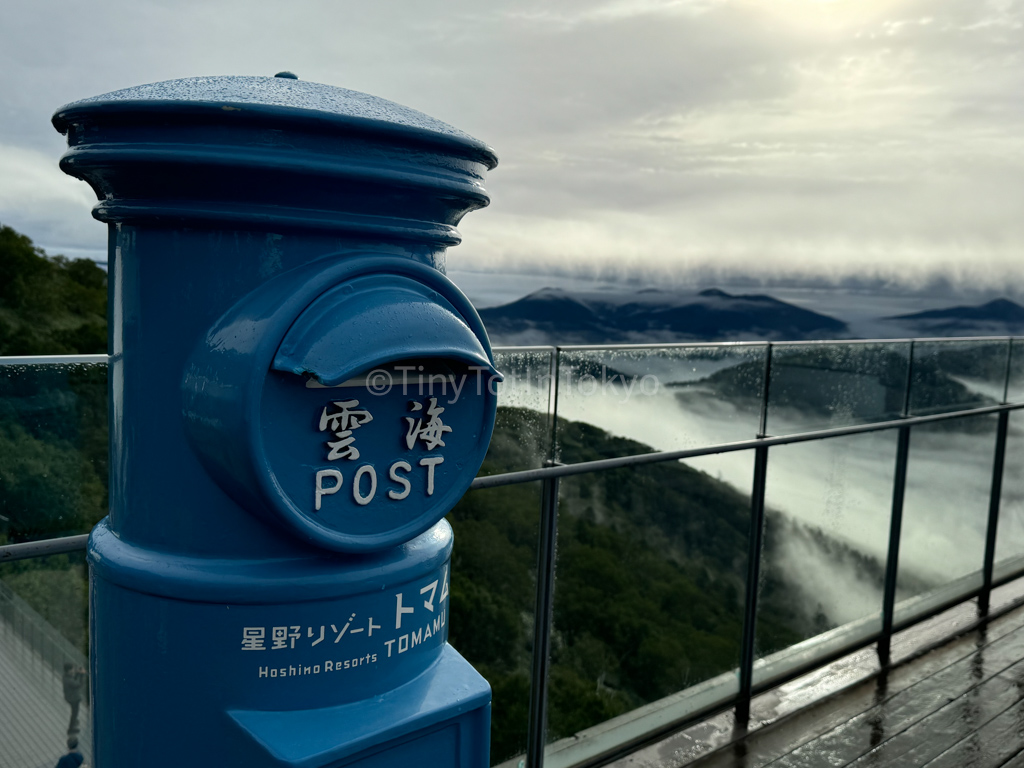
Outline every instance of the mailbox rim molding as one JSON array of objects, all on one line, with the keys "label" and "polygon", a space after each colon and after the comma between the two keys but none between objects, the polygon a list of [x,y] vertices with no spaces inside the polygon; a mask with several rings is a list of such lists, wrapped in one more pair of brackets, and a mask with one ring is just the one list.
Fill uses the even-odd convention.
[{"label": "mailbox rim molding", "polygon": [[[343,563],[328,553],[324,557],[313,559],[308,557],[239,559],[207,558],[173,554],[139,547],[117,537],[104,519],[94,529],[89,538],[87,556],[96,577],[134,592],[192,602],[241,605],[285,604],[335,599],[378,592],[382,587],[406,583],[442,567],[451,557],[455,535],[450,525],[444,518],[425,533],[395,548],[362,556],[348,556]],[[339,568],[344,565],[345,579],[338,579]],[[160,571],[153,571],[154,561],[160,561]]]},{"label": "mailbox rim molding", "polygon": [[[438,269],[404,258],[365,252],[341,251],[299,266],[261,284],[222,315],[195,347],[182,377],[182,413],[188,440],[213,479],[239,504],[284,527],[304,542],[338,552],[370,553],[396,546],[423,534],[447,514],[467,491],[485,457],[496,416],[497,397],[490,385],[483,388],[482,434],[455,484],[436,496],[425,510],[403,526],[375,534],[343,533],[319,524],[297,508],[277,481],[265,448],[261,414],[266,378],[279,371],[273,366],[283,340],[302,314],[323,295],[353,279],[373,275],[399,275],[425,285],[451,304],[479,343],[487,360],[465,355],[445,355],[443,349],[432,357],[489,366],[487,374],[501,381],[484,326],[468,298]],[[392,350],[382,350],[380,360],[343,373],[349,378],[381,365],[410,358]]]}]

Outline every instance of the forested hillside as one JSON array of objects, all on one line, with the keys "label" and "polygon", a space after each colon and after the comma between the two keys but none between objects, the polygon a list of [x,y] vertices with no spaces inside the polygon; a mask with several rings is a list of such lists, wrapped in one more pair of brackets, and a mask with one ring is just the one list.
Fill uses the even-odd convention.
[{"label": "forested hillside", "polygon": [[[724,483],[677,461],[569,478],[561,482],[549,712],[549,737],[561,738],[738,666],[750,511],[750,499]],[[470,492],[449,516],[457,535],[453,561],[451,642],[488,678],[493,688],[492,762],[496,763],[524,751],[530,673],[540,493],[538,484]],[[758,653],[767,654],[828,628],[816,606],[801,604],[782,581],[779,569],[766,568],[758,626]],[[499,409],[499,421],[483,471],[488,474],[520,468],[544,454],[545,415],[514,409]],[[570,463],[651,451],[649,446],[613,436],[587,423],[561,421],[558,430],[561,461]],[[825,540],[839,558],[857,555],[819,531],[798,531],[779,515],[778,535],[811,535]],[[772,558],[776,535],[766,540],[765,558]]]},{"label": "forested hillside", "polygon": [[70,260],[60,256],[48,256],[27,237],[6,226],[0,226],[0,355],[78,354],[107,353],[106,301],[107,297],[106,273],[89,259]]}]

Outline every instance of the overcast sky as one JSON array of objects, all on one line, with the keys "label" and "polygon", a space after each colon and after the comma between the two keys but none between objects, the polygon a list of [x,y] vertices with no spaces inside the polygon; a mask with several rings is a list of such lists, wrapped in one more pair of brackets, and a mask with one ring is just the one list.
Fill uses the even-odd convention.
[{"label": "overcast sky", "polygon": [[966,285],[1024,284],[1024,0],[616,0],[387,2],[216,0],[35,0],[4,3],[0,30],[0,222],[16,227],[52,252],[99,253],[105,248],[105,227],[91,218],[92,192],[56,168],[65,143],[48,122],[53,110],[66,102],[137,84],[194,75],[297,73],[301,78],[364,91],[408,105],[463,129],[495,147],[501,162],[488,178],[492,207],[469,214],[460,227],[465,241],[448,255],[454,269],[573,270],[610,277],[642,272],[654,280],[685,280],[710,268],[755,275],[872,276],[918,279],[940,273]]}]

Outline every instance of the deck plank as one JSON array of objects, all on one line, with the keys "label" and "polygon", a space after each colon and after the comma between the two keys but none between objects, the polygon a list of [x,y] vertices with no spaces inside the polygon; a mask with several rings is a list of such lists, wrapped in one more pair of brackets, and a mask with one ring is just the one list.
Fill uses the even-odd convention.
[{"label": "deck plank", "polygon": [[1024,661],[1010,669],[976,686],[927,717],[886,741],[851,764],[851,768],[866,768],[882,765],[897,765],[920,766],[937,757],[993,720],[1024,699],[1024,693],[1019,682],[1024,673]]},{"label": "deck plank", "polygon": [[[921,766],[929,761],[970,759],[970,738],[983,730],[1005,739],[1005,729],[999,730],[1024,699],[1024,610],[1018,610],[992,622],[876,679],[855,686],[812,707],[753,732],[729,746],[689,763],[696,768],[789,768],[905,766]],[[984,760],[1010,760],[1024,741],[1024,728],[1017,742],[990,755],[983,750]],[[686,760],[668,761],[663,750],[660,760],[650,765],[666,766],[687,764]]]},{"label": "deck plank", "polygon": [[768,764],[774,768],[815,768],[819,766],[844,766],[873,750],[886,739],[905,730],[983,682],[1006,670],[1024,657],[1024,629],[1018,629],[988,644],[984,632],[977,639],[979,652],[963,658],[873,707],[827,733]]},{"label": "deck plank", "polygon": [[1000,768],[1013,758],[1019,755],[1024,738],[1024,701],[1021,701],[970,734],[930,762],[923,764],[927,768]]},{"label": "deck plank", "polygon": [[1024,768],[1024,746],[1018,752],[1004,763],[1000,768]]},{"label": "deck plank", "polygon": [[[630,762],[630,766],[655,765],[659,768],[691,764],[700,768],[761,768],[832,731],[904,691],[956,663],[972,657],[978,650],[1017,632],[1024,626],[1024,610],[1018,610],[992,621],[986,628],[970,632],[909,663],[896,667],[884,678],[880,677],[855,686],[802,711],[754,731],[737,743],[710,753],[691,763],[686,757],[686,746],[680,738],[676,744],[671,738],[650,748]],[[888,738],[883,731],[881,740]]]}]

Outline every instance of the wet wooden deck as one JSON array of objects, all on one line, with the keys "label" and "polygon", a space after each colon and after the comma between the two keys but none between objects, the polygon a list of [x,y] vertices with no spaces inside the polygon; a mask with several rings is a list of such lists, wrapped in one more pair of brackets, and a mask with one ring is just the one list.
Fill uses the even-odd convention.
[{"label": "wet wooden deck", "polygon": [[874,674],[811,706],[791,712],[746,734],[735,731],[710,753],[698,758],[700,736],[682,734],[640,751],[615,764],[637,768],[762,768],[874,767],[983,768],[1024,768],[1024,608],[1020,608],[885,673]]}]

